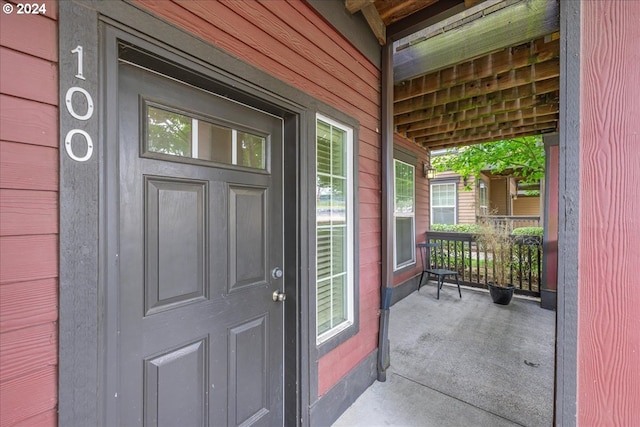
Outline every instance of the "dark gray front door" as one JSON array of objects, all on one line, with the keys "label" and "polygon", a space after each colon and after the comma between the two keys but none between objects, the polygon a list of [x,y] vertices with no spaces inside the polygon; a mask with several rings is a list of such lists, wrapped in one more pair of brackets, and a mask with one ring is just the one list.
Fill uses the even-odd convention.
[{"label": "dark gray front door", "polygon": [[282,119],[129,64],[121,63],[118,77],[119,143],[119,264],[118,387],[119,425],[127,426],[283,425],[283,302],[274,302],[274,292],[284,289],[279,269],[283,263],[282,182]]}]

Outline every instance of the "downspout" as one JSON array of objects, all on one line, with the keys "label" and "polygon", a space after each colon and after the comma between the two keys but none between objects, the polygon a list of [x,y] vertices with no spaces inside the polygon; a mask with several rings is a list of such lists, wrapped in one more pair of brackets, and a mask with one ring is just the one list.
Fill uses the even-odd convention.
[{"label": "downspout", "polygon": [[377,379],[382,382],[386,381],[386,370],[390,366],[388,333],[390,305],[393,286],[393,211],[394,207],[393,170],[393,42],[388,40],[382,49],[381,80],[381,233],[382,237],[381,252],[381,285],[378,348]]}]

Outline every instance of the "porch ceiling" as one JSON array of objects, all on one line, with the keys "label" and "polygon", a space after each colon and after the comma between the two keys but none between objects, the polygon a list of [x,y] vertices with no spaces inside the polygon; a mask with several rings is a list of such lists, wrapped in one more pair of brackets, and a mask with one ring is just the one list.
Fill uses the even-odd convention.
[{"label": "porch ceiling", "polygon": [[559,59],[560,53],[558,7],[556,0],[388,0],[346,0],[345,5],[351,13],[362,12],[379,40],[394,43],[394,123],[396,132],[430,150],[473,144],[515,137],[556,132],[558,128],[559,94]]}]

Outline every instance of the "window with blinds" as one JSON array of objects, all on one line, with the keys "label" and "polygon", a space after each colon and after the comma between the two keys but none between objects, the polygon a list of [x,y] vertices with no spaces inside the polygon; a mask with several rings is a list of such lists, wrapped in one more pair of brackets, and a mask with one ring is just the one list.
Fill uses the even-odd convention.
[{"label": "window with blinds", "polygon": [[415,262],[415,166],[398,160],[394,160],[394,189],[395,193],[394,214],[394,225],[395,229],[394,236],[394,268],[398,269]]},{"label": "window with blinds", "polygon": [[316,269],[317,339],[319,343],[335,335],[353,323],[353,202],[353,133],[351,129],[324,117],[317,117],[316,169]]},{"label": "window with blinds", "polygon": [[431,224],[456,224],[456,183],[443,183],[441,184],[431,184]]}]

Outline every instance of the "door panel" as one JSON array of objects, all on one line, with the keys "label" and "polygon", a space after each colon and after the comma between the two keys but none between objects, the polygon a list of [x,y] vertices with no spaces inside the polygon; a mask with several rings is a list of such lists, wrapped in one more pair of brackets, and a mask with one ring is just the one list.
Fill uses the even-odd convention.
[{"label": "door panel", "polygon": [[119,159],[119,335],[118,386],[119,424],[129,426],[283,425],[283,303],[272,301],[273,291],[285,288],[281,278],[271,278],[271,270],[283,264],[282,185],[282,120],[240,104],[123,62],[119,67]]},{"label": "door panel", "polygon": [[[257,319],[240,324],[230,330],[229,362],[230,379],[229,390],[229,413],[232,418],[230,425],[250,425],[252,421],[257,421],[268,413],[269,402],[267,369],[268,357],[268,336],[267,332],[268,318],[265,314]],[[237,390],[248,389],[248,393],[237,393]]]},{"label": "door panel", "polygon": [[207,182],[199,181],[170,180],[165,178],[145,177],[145,247],[145,299],[146,315],[196,300],[206,298],[208,278],[205,271],[208,243],[206,222],[208,210],[206,206],[207,198]]},{"label": "door panel", "polygon": [[230,292],[249,287],[262,285],[268,280],[266,268],[266,226],[265,221],[267,217],[266,206],[266,189],[235,186],[229,186],[229,211],[230,251],[232,255],[230,262]]},{"label": "door panel", "polygon": [[203,426],[207,419],[206,406],[207,384],[203,381],[206,377],[207,343],[205,338],[193,343],[145,360],[144,365],[145,383],[144,387],[145,425],[154,426]]}]

